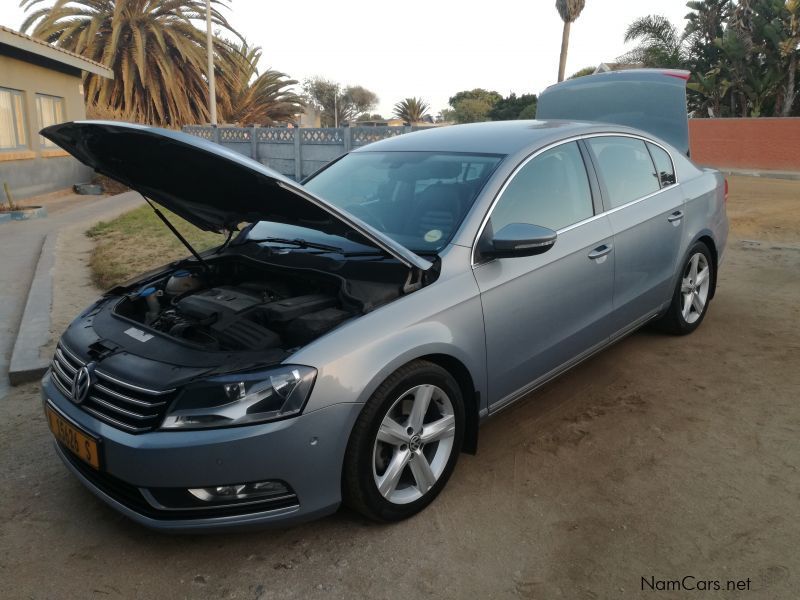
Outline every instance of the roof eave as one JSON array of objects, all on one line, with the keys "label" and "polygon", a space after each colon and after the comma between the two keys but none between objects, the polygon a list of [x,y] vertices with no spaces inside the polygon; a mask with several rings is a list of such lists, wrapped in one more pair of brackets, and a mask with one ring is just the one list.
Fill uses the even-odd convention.
[{"label": "roof eave", "polygon": [[38,56],[90,73],[110,79],[114,79],[114,74],[111,69],[93,61],[81,57],[75,54],[61,49],[26,35],[0,26],[0,43],[34,55]]}]

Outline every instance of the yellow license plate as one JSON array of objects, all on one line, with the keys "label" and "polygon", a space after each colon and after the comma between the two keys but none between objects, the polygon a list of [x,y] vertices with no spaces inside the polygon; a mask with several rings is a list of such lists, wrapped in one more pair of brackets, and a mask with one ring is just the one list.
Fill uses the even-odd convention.
[{"label": "yellow license plate", "polygon": [[74,426],[48,406],[46,406],[45,410],[50,430],[59,442],[74,454],[94,468],[99,470],[100,463],[97,442]]}]

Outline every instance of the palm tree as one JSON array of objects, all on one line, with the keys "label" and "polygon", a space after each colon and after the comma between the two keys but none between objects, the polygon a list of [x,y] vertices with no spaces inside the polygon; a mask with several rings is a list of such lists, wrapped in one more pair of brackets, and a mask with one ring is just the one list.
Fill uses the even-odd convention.
[{"label": "palm tree", "polygon": [[559,82],[564,80],[571,23],[577,19],[584,8],[585,4],[585,0],[556,0],[556,7],[564,23],[562,35],[562,39],[559,64],[558,77]]},{"label": "palm tree", "polygon": [[[171,126],[208,121],[205,34],[191,22],[205,18],[205,0],[56,0],[50,6],[42,7],[43,0],[22,0],[21,5],[30,13],[21,27],[34,36],[110,67],[115,74],[112,80],[90,74],[85,75],[84,86],[87,105],[135,116],[140,121]],[[235,69],[224,67],[231,51],[228,43],[215,37],[214,45],[222,90],[232,86],[225,73],[235,73]],[[217,7],[212,7],[212,21],[218,28],[235,33]],[[214,6],[224,5],[222,0],[210,0]]]},{"label": "palm tree", "polygon": [[394,115],[405,122],[411,124],[421,122],[428,112],[430,106],[421,98],[409,97],[396,104],[393,110]]},{"label": "palm tree", "polygon": [[259,74],[258,65],[262,55],[261,47],[250,47],[244,42],[232,50],[229,63],[234,70],[229,77],[231,87],[224,90],[224,98],[220,105],[220,110],[223,120],[228,123],[272,125],[276,122],[285,122],[291,120],[304,109],[304,103],[301,97],[292,91],[291,87],[299,82],[287,78],[286,74],[269,69]]},{"label": "palm tree", "polygon": [[626,30],[624,39],[626,43],[635,40],[641,41],[638,46],[622,56],[618,60],[625,62],[642,63],[646,66],[651,67],[681,68],[686,66],[687,60],[683,34],[665,17],[656,15],[649,15],[635,20],[630,24]]}]

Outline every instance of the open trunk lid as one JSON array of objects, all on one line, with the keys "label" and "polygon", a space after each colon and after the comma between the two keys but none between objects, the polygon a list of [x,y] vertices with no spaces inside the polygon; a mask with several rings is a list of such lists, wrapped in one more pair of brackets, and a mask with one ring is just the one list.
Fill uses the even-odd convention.
[{"label": "open trunk lid", "polygon": [[575,78],[548,87],[538,98],[536,118],[602,122],[630,126],[649,133],[666,141],[689,156],[688,116],[686,98],[686,84],[689,77],[689,71],[661,69],[633,69],[620,71],[613,71]]},{"label": "open trunk lid", "polygon": [[296,225],[350,238],[386,252],[407,266],[427,271],[431,263],[364,222],[310,192],[297,183],[253,160],[215,143],[177,131],[120,122],[85,121],[64,123],[44,128],[41,134],[99,173],[118,181],[165,207],[203,230],[219,232],[235,230],[239,224],[264,220]]}]

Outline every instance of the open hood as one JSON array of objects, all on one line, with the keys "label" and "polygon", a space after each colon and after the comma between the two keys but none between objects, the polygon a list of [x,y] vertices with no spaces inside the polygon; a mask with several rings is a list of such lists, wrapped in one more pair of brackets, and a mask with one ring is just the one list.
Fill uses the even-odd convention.
[{"label": "open hood", "polygon": [[84,121],[65,123],[44,128],[41,134],[99,173],[126,185],[204,230],[219,232],[235,230],[242,222],[271,221],[302,226],[331,234],[343,236],[385,251],[407,266],[427,270],[432,264],[364,222],[311,193],[295,182],[251,159],[212,142],[180,132],[147,126],[118,122]]},{"label": "open hood", "polygon": [[630,126],[659,137],[689,156],[689,143],[686,84],[690,74],[688,71],[663,69],[632,69],[620,71],[613,71],[575,78],[548,87],[538,98],[536,118],[602,122]]}]

